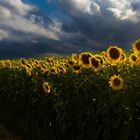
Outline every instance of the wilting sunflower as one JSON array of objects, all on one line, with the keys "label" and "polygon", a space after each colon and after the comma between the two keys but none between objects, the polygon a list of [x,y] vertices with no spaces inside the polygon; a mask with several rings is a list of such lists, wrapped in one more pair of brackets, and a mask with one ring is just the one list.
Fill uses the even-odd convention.
[{"label": "wilting sunflower", "polygon": [[140,39],[136,40],[132,45],[134,53],[135,52],[139,52],[140,50]]},{"label": "wilting sunflower", "polygon": [[90,67],[94,69],[94,70],[98,70],[101,66],[100,60],[93,56],[90,58]]},{"label": "wilting sunflower", "polygon": [[81,69],[81,66],[76,64],[72,66],[74,67],[72,67],[73,69],[74,74],[75,73],[79,73]]},{"label": "wilting sunflower", "polygon": [[88,52],[84,52],[80,54],[79,59],[79,64],[85,67],[90,67],[90,58],[93,56],[92,53]]},{"label": "wilting sunflower", "polygon": [[119,62],[121,58],[123,53],[122,49],[116,46],[110,46],[107,50],[107,58],[109,62],[113,64]]},{"label": "wilting sunflower", "polygon": [[132,53],[129,57],[129,64],[133,65],[137,65],[138,63],[138,57],[137,53]]},{"label": "wilting sunflower", "polygon": [[44,90],[45,93],[50,93],[51,92],[51,88],[49,83],[48,82],[44,82],[42,86]]},{"label": "wilting sunflower", "polygon": [[123,89],[124,85],[124,81],[123,78],[122,78],[118,75],[119,76],[113,75],[115,76],[110,77],[109,82],[109,86],[113,89],[111,90],[118,91],[120,90]]}]

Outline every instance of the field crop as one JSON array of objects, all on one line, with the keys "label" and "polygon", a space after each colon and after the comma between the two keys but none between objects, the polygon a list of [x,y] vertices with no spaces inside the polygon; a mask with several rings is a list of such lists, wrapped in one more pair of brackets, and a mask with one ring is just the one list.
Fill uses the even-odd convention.
[{"label": "field crop", "polygon": [[54,56],[37,59],[29,58],[31,59],[4,60],[0,60],[0,120],[10,127],[14,127],[17,132],[26,140],[64,140],[62,139],[71,140],[112,140],[110,139],[119,140],[140,140],[140,126],[139,128],[140,120],[140,46],[140,40],[136,40],[132,45],[133,50],[129,52],[125,52],[120,48],[116,46],[109,46],[108,50],[97,53],[91,52],[83,52],[79,54],[72,54],[71,56],[63,57],[58,57]]}]

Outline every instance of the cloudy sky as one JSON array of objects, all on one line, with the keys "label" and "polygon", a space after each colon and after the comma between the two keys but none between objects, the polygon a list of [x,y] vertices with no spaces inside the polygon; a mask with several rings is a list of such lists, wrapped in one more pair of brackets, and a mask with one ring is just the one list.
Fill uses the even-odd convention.
[{"label": "cloudy sky", "polygon": [[0,0],[0,59],[4,59],[26,57],[37,57],[44,56],[50,54],[61,54],[59,55],[67,54],[76,53],[84,51],[95,51],[102,50],[106,49],[109,45],[116,45],[127,50],[131,48],[131,43],[136,39],[140,38],[140,0]]}]

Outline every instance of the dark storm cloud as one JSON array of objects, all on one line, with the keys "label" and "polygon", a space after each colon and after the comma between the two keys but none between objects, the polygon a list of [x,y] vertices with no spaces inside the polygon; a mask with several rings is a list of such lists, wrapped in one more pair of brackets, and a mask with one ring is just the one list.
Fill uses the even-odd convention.
[{"label": "dark storm cloud", "polygon": [[[59,15],[53,11],[48,15],[44,14],[40,9],[33,5],[28,4],[21,0],[0,0],[0,58],[10,58],[29,57],[33,57],[42,56],[50,54],[66,54],[84,51],[92,51],[103,50],[110,45],[117,45],[123,48],[130,48],[131,43],[136,39],[140,37],[140,0],[120,0],[116,1],[112,0],[58,0],[57,3],[59,2]],[[49,0],[50,5],[51,7],[51,2],[56,2],[56,0]]]},{"label": "dark storm cloud", "polygon": [[62,9],[70,16],[79,31],[85,38],[84,40],[81,40],[81,46],[84,42],[87,47],[91,46],[90,47],[96,50],[102,49],[108,46],[109,45],[118,45],[123,48],[130,48],[131,43],[136,39],[140,37],[140,20],[139,16],[140,12],[140,1],[124,0],[113,1],[111,0],[82,0],[84,1],[76,0],[60,0],[60,4]]}]

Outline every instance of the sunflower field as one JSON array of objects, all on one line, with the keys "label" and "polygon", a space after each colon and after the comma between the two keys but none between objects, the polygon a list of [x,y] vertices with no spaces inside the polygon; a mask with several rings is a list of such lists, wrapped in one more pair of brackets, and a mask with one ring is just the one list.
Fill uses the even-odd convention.
[{"label": "sunflower field", "polygon": [[72,54],[71,56],[63,57],[58,57],[54,56],[37,59],[32,58],[28,59],[6,60],[0,60],[0,121],[10,128],[14,129],[24,140],[113,140],[140,140],[140,39],[132,43],[132,50],[128,52],[124,52],[119,46],[109,46],[107,50],[98,53],[90,52],[83,52],[79,54]]}]

